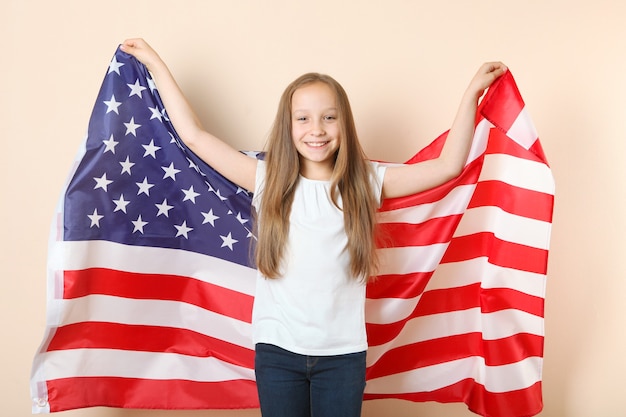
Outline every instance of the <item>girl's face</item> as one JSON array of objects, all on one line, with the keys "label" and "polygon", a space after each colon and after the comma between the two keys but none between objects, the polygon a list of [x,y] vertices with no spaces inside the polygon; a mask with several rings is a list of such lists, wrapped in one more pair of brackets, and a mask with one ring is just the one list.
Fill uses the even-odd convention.
[{"label": "girl's face", "polygon": [[335,157],[341,141],[338,123],[338,112],[336,98],[332,89],[324,83],[316,82],[299,88],[293,93],[291,113],[292,119],[292,138],[300,157],[301,165],[301,174],[306,178],[318,180],[329,180],[334,167]]}]

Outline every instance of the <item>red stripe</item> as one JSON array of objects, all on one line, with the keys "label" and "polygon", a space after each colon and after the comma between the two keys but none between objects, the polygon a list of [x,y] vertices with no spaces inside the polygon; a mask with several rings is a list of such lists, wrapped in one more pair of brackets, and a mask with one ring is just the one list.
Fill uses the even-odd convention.
[{"label": "red stripe", "polygon": [[252,310],[253,296],[184,276],[157,274],[145,274],[128,272],[102,268],[92,268],[82,270],[64,271],[64,298],[69,299],[81,297],[92,294],[102,294],[135,299],[147,299],[179,301],[195,305],[211,311],[250,323]]},{"label": "red stripe", "polygon": [[486,154],[503,154],[540,163],[545,165],[545,161],[540,158],[533,150],[528,150],[526,149],[518,143],[506,136],[506,133],[496,129],[491,129],[489,133],[489,138],[486,151]]},{"label": "red stripe", "polygon": [[478,113],[484,117],[497,127],[505,132],[508,131],[524,107],[524,102],[511,74],[507,72],[497,80],[489,89],[479,106]]},{"label": "red stripe", "polygon": [[435,314],[447,313],[447,312],[467,310],[480,306],[480,284],[476,284],[460,287],[432,290],[424,293],[418,303],[414,311],[409,318],[420,317]]},{"label": "red stripe", "polygon": [[512,289],[502,288],[482,289],[480,282],[466,286],[428,291],[423,294],[414,313],[413,317],[457,311],[480,307],[482,313],[489,313],[509,309],[524,311],[539,317],[543,317],[543,298],[532,296]]},{"label": "red stripe", "polygon": [[76,377],[53,380],[47,382],[50,407],[50,412],[56,412],[73,409],[100,406],[146,409],[231,409],[258,408],[258,398],[255,382],[247,380],[240,380],[213,382],[200,382],[185,380],[154,380],[112,377]]},{"label": "red stripe", "polygon": [[539,317],[544,317],[544,298],[530,295],[508,288],[491,288],[481,290],[480,295],[481,313],[490,313],[510,309],[527,312]]},{"label": "red stripe", "polygon": [[540,142],[538,140],[533,143],[529,150],[538,157],[540,161],[541,161],[548,166],[548,162]]},{"label": "red stripe", "polygon": [[409,299],[421,295],[434,272],[417,272],[406,274],[395,274],[381,275],[370,281],[367,286],[366,291],[366,295],[368,299],[388,298],[390,297],[395,298]]},{"label": "red stripe", "polygon": [[177,353],[190,356],[203,357],[214,357],[227,362],[252,369],[254,365],[254,351],[222,340],[186,329],[181,329],[165,327],[96,322],[83,322],[58,327],[46,351],[87,348],[117,349],[135,351]]},{"label": "red stripe", "polygon": [[441,263],[445,263],[458,262],[481,257],[487,257],[492,264],[504,267],[546,275],[547,267],[548,251],[502,240],[498,238],[491,232],[483,232],[470,235],[458,237],[454,238],[443,257]]},{"label": "red stripe", "polygon": [[460,335],[454,335],[401,346],[386,351],[367,371],[367,380],[421,368],[445,363],[451,361],[472,357],[483,357],[487,366],[498,366],[516,363],[530,357],[542,357],[544,337],[525,333],[521,333],[505,338],[494,340],[483,340],[481,333],[470,333]]},{"label": "red stripe", "polygon": [[508,155],[524,159],[528,159],[529,158],[534,159],[532,154],[516,142],[510,139],[506,134],[507,133],[497,129],[490,129],[485,154],[501,154]]},{"label": "red stripe", "polygon": [[412,164],[420,162],[437,158],[440,154],[446,139],[449,132],[450,131],[446,131],[434,140],[427,146],[423,148],[411,158],[404,163],[406,164]]},{"label": "red stripe", "polygon": [[[386,223],[380,224],[380,246],[389,248],[394,247],[426,246],[432,244],[445,243],[449,242],[461,219],[461,215],[451,215],[444,217],[434,218],[418,224],[404,223]],[[385,240],[385,236],[393,236],[393,239]]]},{"label": "red stripe", "polygon": [[369,400],[390,398],[406,400],[416,402],[436,401],[442,403],[463,402],[467,404],[470,411],[485,417],[529,417],[537,414],[543,409],[542,394],[542,383],[538,382],[525,389],[499,393],[488,392],[485,387],[471,379],[467,379],[434,391],[413,393],[383,394],[365,394],[364,399]]},{"label": "red stripe", "polygon": [[554,197],[553,195],[517,187],[498,181],[481,181],[477,185],[467,209],[488,206],[498,207],[509,213],[528,218],[551,223],[552,221],[552,210],[554,202]]}]

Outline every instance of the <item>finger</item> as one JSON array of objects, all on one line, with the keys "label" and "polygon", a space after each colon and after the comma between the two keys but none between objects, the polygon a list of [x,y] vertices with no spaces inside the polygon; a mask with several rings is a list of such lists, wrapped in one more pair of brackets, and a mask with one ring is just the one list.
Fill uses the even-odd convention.
[{"label": "finger", "polygon": [[127,52],[132,49],[134,48],[134,40],[130,39],[125,39],[127,40],[124,40],[120,47],[123,51]]},{"label": "finger", "polygon": [[492,72],[500,74],[505,72],[507,69],[506,65],[505,65],[501,62],[492,62],[490,63],[489,64],[489,68],[488,72]]},{"label": "finger", "polygon": [[129,38],[124,41],[122,45],[128,48],[129,49],[136,49],[140,48],[142,41],[142,39],[136,38]]},{"label": "finger", "polygon": [[498,62],[484,62],[479,69],[479,72],[485,73],[489,73],[494,71],[495,70],[500,66]]}]

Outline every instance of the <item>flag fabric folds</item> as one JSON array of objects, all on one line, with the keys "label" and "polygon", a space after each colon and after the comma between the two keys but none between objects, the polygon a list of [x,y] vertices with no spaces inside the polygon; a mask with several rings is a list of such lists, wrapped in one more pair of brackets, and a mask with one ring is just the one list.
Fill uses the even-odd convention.
[{"label": "flag fabric folds", "polygon": [[[250,325],[256,272],[249,253],[252,240],[251,195],[225,179],[186,148],[172,127],[147,68],[118,49],[109,65],[89,123],[87,136],[63,192],[51,227],[47,279],[47,324],[43,341],[34,358],[31,376],[32,413],[45,413],[96,406],[156,409],[258,408]],[[462,175],[435,189],[414,196],[385,201],[378,216],[385,238],[379,249],[382,261],[381,275],[367,287],[366,318],[369,344],[366,400],[389,398],[413,401],[463,402],[476,414],[493,417],[535,416],[542,408],[542,381],[544,298],[554,193],[553,179],[537,135],[510,71],[490,87],[479,107],[471,153]],[[407,162],[412,163],[435,157],[445,139],[445,133]]]}]

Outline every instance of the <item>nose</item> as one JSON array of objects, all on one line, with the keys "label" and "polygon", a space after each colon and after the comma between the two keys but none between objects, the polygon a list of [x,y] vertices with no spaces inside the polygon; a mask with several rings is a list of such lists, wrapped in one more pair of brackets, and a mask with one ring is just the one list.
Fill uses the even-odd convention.
[{"label": "nose", "polygon": [[315,121],[312,126],[311,129],[310,134],[313,136],[323,136],[325,133],[324,127],[322,122],[320,121]]}]

